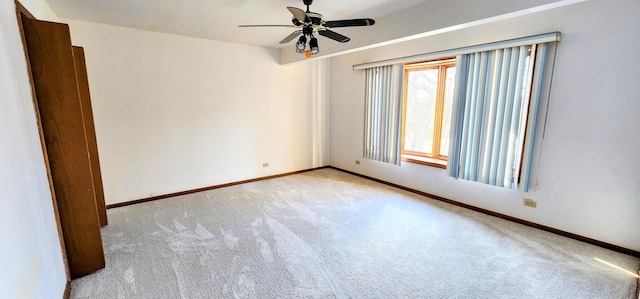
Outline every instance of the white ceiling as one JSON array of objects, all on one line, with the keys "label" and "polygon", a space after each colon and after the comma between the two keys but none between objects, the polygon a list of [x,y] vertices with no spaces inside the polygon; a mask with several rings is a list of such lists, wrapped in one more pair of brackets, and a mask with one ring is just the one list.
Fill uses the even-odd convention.
[{"label": "white ceiling", "polygon": [[[276,24],[287,25],[291,24],[291,14],[285,7],[290,6],[306,9],[302,0],[46,0],[59,17],[135,28],[222,41],[276,48],[287,47],[277,43],[291,33],[293,28],[237,28],[242,24]],[[433,0],[315,0],[311,7],[311,11],[321,13],[326,20],[335,20],[355,18],[376,18],[431,1]],[[354,38],[353,34],[372,34],[375,26],[367,28],[363,27],[351,32],[349,37]],[[341,32],[338,27],[335,32]]]}]

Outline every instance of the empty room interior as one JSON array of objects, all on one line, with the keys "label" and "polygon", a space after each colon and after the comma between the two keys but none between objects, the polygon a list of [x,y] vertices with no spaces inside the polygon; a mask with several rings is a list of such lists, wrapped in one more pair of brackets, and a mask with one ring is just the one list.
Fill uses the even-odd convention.
[{"label": "empty room interior", "polygon": [[640,58],[640,0],[409,0],[158,1],[0,0],[0,237],[0,298],[640,298]]}]

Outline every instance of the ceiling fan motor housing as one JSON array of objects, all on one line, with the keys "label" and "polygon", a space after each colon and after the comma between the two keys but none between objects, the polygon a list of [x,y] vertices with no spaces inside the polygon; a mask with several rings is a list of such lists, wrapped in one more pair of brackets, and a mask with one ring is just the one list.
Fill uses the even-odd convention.
[{"label": "ceiling fan motor housing", "polygon": [[304,23],[299,20],[294,16],[292,20],[293,25],[298,26],[303,26],[308,23],[310,23],[317,26],[322,25],[324,22],[324,18],[321,14],[313,12],[308,12],[306,13],[307,21],[306,19]]},{"label": "ceiling fan motor housing", "polygon": [[313,12],[307,12],[307,16],[310,20],[313,25],[320,25],[324,22],[324,18],[321,14]]},{"label": "ceiling fan motor housing", "polygon": [[303,35],[312,35],[313,33],[313,27],[309,26],[305,26],[303,29]]}]

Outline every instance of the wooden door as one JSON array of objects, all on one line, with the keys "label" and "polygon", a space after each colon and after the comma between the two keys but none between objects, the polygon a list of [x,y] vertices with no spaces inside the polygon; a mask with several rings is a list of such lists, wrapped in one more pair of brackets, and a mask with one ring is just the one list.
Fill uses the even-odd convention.
[{"label": "wooden door", "polygon": [[87,144],[91,168],[93,182],[100,225],[104,227],[108,223],[107,218],[104,194],[102,182],[101,172],[98,154],[98,149],[94,123],[92,106],[89,89],[84,50],[82,47],[73,46],[73,51],[75,63],[75,67],[78,86],[85,128],[85,135],[87,140]]},{"label": "wooden door", "polygon": [[83,119],[83,113],[77,83],[74,59],[69,29],[66,24],[47,22],[26,18],[22,18],[26,48],[28,55],[35,92],[52,178],[71,277],[76,278],[103,268],[105,264],[100,228]]}]

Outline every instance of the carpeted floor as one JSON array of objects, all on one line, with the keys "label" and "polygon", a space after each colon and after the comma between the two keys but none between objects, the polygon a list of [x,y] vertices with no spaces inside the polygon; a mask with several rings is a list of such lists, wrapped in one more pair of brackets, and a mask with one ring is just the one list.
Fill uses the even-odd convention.
[{"label": "carpeted floor", "polygon": [[72,282],[71,298],[635,298],[637,277],[602,262],[607,262],[637,274],[640,259],[430,199],[330,169],[310,172],[108,210],[109,225],[102,230],[107,268]]}]

